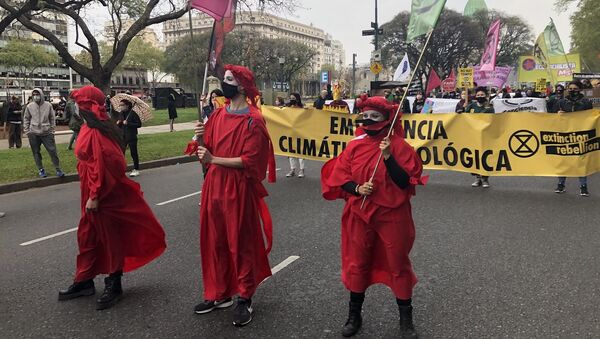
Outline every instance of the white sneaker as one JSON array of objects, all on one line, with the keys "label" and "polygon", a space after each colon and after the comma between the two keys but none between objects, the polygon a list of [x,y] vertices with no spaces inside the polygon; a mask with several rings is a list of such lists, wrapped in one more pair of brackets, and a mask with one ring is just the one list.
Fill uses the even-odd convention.
[{"label": "white sneaker", "polygon": [[4,212],[0,212],[0,218],[4,217],[5,215],[5,213]]},{"label": "white sneaker", "polygon": [[291,177],[295,176],[295,169],[293,169],[289,171],[286,175],[286,177]]},{"label": "white sneaker", "polygon": [[134,170],[131,171],[129,175],[129,177],[136,177],[140,175],[139,171],[134,169]]},{"label": "white sneaker", "polygon": [[304,178],[305,176],[304,169],[300,169],[299,171],[298,178]]},{"label": "white sneaker", "polygon": [[478,187],[482,186],[482,181],[479,179],[478,179],[474,182],[473,182],[471,186],[474,187]]}]

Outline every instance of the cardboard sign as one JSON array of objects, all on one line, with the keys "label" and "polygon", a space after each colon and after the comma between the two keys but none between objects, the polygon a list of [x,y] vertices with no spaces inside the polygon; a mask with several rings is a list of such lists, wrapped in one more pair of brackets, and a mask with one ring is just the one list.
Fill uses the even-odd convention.
[{"label": "cardboard sign", "polygon": [[458,83],[459,87],[464,88],[473,88],[474,86],[474,69],[470,67],[468,68],[459,68],[458,71],[459,75],[458,76]]}]

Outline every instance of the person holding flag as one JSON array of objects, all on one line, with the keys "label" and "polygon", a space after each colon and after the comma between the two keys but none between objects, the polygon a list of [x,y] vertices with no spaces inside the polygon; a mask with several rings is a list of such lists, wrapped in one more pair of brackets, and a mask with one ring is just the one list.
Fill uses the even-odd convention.
[{"label": "person holding flag", "polygon": [[[233,314],[233,325],[243,326],[251,322],[253,317],[252,298],[259,284],[271,274],[268,257],[272,244],[272,221],[264,198],[268,194],[262,183],[269,167],[269,182],[275,182],[275,163],[273,150],[263,117],[257,107],[259,92],[255,86],[253,73],[246,67],[234,65],[225,65],[225,74],[221,85],[227,104],[213,112],[205,127],[201,121],[197,125],[195,131],[196,140],[188,145],[187,154],[196,154],[207,170],[202,190],[200,217],[200,246],[204,292],[204,301],[195,307],[195,313],[204,314],[218,308],[226,308],[233,304],[232,296],[239,295]],[[263,231],[267,244],[263,239]]]},{"label": "person holding flag", "polygon": [[[384,97],[361,98],[362,119],[356,121],[362,124],[356,137],[341,154],[324,165],[321,180],[323,197],[328,200],[344,199],[346,203],[342,217],[342,282],[350,292],[349,315],[341,334],[346,337],[355,336],[362,324],[361,312],[366,290],[372,284],[383,283],[392,289],[399,309],[401,334],[403,338],[417,338],[412,317],[412,292],[417,280],[412,268],[409,256],[415,237],[415,231],[410,200],[415,193],[415,185],[425,183],[425,178],[421,178],[422,170],[421,160],[412,147],[405,141],[400,123],[392,128],[392,121],[398,105],[390,105]],[[382,153],[382,164],[372,180],[368,180],[376,165],[375,159]],[[386,137],[391,128],[395,130],[390,137]],[[369,198],[361,209],[364,196]]]}]

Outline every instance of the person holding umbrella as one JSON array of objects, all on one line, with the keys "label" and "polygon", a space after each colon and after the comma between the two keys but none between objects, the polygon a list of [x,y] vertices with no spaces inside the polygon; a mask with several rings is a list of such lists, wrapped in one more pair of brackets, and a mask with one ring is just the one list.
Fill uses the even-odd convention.
[{"label": "person holding umbrella", "polygon": [[131,95],[120,93],[111,98],[111,104],[120,113],[116,124],[123,130],[123,138],[127,148],[128,146],[133,160],[134,166],[133,170],[129,174],[130,177],[136,177],[140,175],[139,168],[138,139],[137,137],[139,128],[142,127],[142,121],[147,121],[152,117],[148,105],[140,99]]}]

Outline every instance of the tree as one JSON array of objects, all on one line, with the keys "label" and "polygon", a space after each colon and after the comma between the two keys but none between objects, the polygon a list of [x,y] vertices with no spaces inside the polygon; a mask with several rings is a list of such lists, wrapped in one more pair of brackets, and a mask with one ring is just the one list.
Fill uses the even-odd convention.
[{"label": "tree", "polygon": [[[466,17],[452,10],[444,9],[425,52],[420,66],[416,71],[416,79],[422,80],[428,76],[432,68],[442,77],[449,74],[452,68],[469,66],[479,63],[483,50],[487,31],[492,21],[501,17],[503,24],[503,31],[498,51],[497,64],[502,65],[513,65],[517,64],[519,56],[529,53],[531,49],[533,37],[529,26],[518,17],[508,15],[498,12],[479,11],[471,17]],[[422,47],[425,41],[425,37],[418,38],[415,44],[406,44],[406,32],[410,16],[409,12],[401,12],[392,21],[383,25],[384,33],[381,39],[382,55],[386,67],[393,68],[397,66],[406,52],[413,67],[418,59]]]},{"label": "tree", "polygon": [[[165,57],[163,52],[159,49],[147,43],[140,37],[136,37],[132,41],[128,49],[122,64],[123,68],[133,70],[138,78],[146,79],[148,74],[151,76],[150,82],[152,85],[152,90],[154,90],[156,83],[159,79],[164,61]],[[140,84],[142,89],[144,84]]]},{"label": "tree", "polygon": [[[30,30],[41,35],[52,44],[66,64],[107,93],[110,87],[110,82],[112,74],[124,58],[128,47],[136,35],[149,26],[182,17],[188,10],[187,1],[175,0],[40,0],[26,0],[20,1],[0,0],[0,8],[7,12],[0,22],[0,35],[6,27],[16,20]],[[90,65],[81,64],[68,49],[52,31],[42,26],[37,20],[48,15],[59,15],[68,17],[76,23],[76,32],[75,43],[90,54]],[[99,43],[89,23],[85,18],[86,11],[93,7],[105,9],[111,19],[113,40],[110,53],[104,63],[101,58],[101,52]],[[296,0],[240,0],[238,5],[250,8],[261,6],[268,8],[272,7],[290,9],[295,6]],[[131,25],[127,29],[125,24],[126,20],[131,20]],[[86,41],[81,41],[81,34]]]},{"label": "tree", "polygon": [[49,52],[41,46],[33,44],[32,41],[24,39],[11,39],[5,47],[0,50],[0,63],[17,73],[25,82],[24,87],[28,88],[28,83],[37,68],[60,62],[57,54]]},{"label": "tree", "polygon": [[571,35],[571,52],[575,52],[579,53],[588,71],[600,71],[600,31],[597,23],[600,16],[600,8],[597,1],[593,0],[560,0],[555,3],[559,10],[563,10],[574,3],[577,4],[577,10],[571,15],[570,19],[572,28]]},{"label": "tree", "polygon": [[[254,72],[257,83],[276,81],[292,81],[301,75],[311,71],[311,60],[317,52],[302,44],[292,41],[281,39],[272,39],[264,37],[250,37],[242,32],[234,32],[227,35],[221,59],[223,63],[239,64],[247,66]],[[202,79],[204,74],[204,67],[197,67],[198,64],[204,66],[208,52],[209,34],[194,35],[194,45],[189,35],[183,37],[171,45],[167,47],[165,54],[164,71],[175,74],[181,83],[193,87],[197,77]],[[279,57],[285,58],[284,65],[279,64]]]}]

